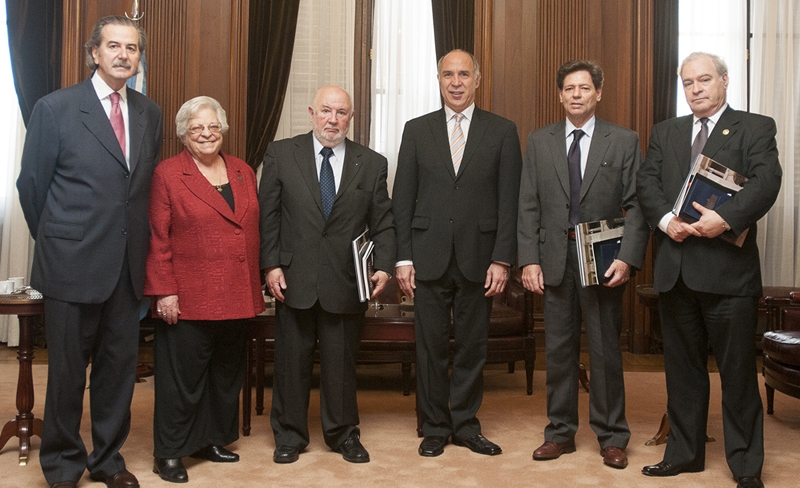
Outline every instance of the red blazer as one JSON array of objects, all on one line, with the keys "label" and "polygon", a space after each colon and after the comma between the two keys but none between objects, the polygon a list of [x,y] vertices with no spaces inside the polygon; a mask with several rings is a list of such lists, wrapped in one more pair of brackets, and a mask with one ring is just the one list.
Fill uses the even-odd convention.
[{"label": "red blazer", "polygon": [[163,161],[156,167],[153,177],[149,205],[151,233],[150,249],[147,261],[144,294],[149,296],[178,295],[181,320],[227,320],[253,317],[264,309],[259,272],[259,206],[254,172],[245,162],[237,158],[221,153],[227,165],[227,173],[233,194],[235,211],[231,211],[230,206],[200,172],[188,151],[184,151],[178,155]]}]

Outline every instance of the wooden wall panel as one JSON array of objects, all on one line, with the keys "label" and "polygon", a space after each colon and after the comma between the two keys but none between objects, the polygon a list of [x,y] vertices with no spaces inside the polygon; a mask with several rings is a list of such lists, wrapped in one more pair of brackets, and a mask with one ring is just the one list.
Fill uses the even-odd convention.
[{"label": "wooden wall panel", "polygon": [[[246,129],[247,44],[249,0],[171,0],[167,2],[142,0],[139,9],[145,14],[140,24],[149,37],[146,53],[147,69],[147,95],[162,108],[164,116],[164,142],[162,148],[162,158],[170,157],[180,152],[184,147],[175,134],[174,118],[179,108],[186,100],[199,95],[207,95],[217,99],[227,112],[230,131],[225,137],[223,151],[243,158],[245,151]],[[84,62],[82,45],[89,37],[94,23],[105,15],[123,15],[131,10],[132,0],[64,0],[64,17],[62,86],[72,85],[88,77],[90,73]]]},{"label": "wooden wall panel", "polygon": [[[653,25],[652,0],[475,0],[476,21],[475,34],[475,53],[482,65],[482,80],[477,97],[478,105],[513,120],[517,125],[524,152],[528,133],[565,117],[563,108],[559,102],[555,80],[556,70],[566,61],[579,58],[596,60],[602,66],[605,76],[602,99],[598,105],[597,116],[639,132],[644,154],[652,123],[652,37]],[[638,318],[642,315],[635,292],[636,284],[653,282],[649,256],[646,267],[631,281],[625,294],[623,329],[623,340],[632,351],[645,352],[649,344]]]}]

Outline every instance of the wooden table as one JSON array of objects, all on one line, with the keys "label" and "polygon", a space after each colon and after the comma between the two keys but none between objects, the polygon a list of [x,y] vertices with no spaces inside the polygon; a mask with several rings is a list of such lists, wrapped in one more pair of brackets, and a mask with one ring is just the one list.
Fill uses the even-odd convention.
[{"label": "wooden table", "polygon": [[42,429],[42,420],[34,417],[32,410],[34,403],[34,393],[32,371],[32,361],[34,357],[34,350],[32,338],[32,317],[44,314],[44,303],[42,299],[36,299],[0,297],[0,314],[15,314],[19,317],[20,331],[20,341],[18,349],[19,373],[17,385],[16,400],[18,412],[15,418],[7,422],[0,433],[0,450],[4,447],[13,436],[19,437],[19,465],[27,465],[30,438],[34,435],[41,437]]}]

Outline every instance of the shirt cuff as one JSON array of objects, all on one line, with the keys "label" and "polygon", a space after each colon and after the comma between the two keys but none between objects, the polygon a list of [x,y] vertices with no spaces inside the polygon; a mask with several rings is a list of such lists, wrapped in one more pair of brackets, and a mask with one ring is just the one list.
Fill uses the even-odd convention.
[{"label": "shirt cuff", "polygon": [[662,232],[666,233],[667,231],[668,226],[671,220],[675,216],[672,212],[668,212],[670,213],[665,214],[659,222],[658,227]]}]

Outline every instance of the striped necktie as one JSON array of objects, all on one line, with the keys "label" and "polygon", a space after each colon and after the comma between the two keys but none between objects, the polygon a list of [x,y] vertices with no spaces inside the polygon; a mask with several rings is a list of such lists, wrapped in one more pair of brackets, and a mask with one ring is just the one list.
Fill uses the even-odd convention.
[{"label": "striped necktie", "polygon": [[453,117],[455,120],[455,126],[450,137],[450,148],[453,166],[455,174],[458,174],[459,168],[463,157],[465,145],[465,138],[461,126],[461,121],[464,116],[460,113],[456,113]]}]

